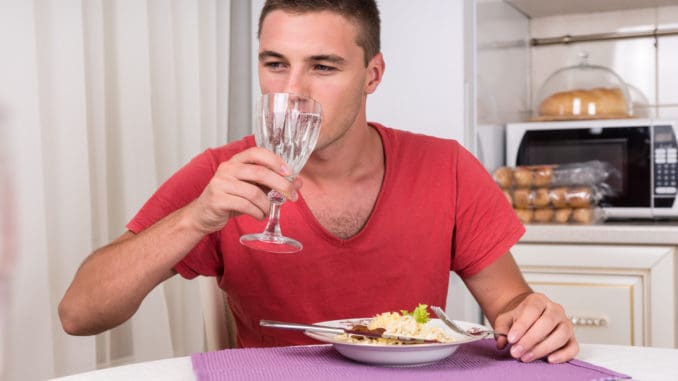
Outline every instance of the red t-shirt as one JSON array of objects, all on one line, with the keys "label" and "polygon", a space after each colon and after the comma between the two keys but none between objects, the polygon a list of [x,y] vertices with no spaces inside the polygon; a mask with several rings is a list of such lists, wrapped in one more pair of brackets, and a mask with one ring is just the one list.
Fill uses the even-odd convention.
[{"label": "red t-shirt", "polygon": [[[216,276],[221,287],[226,293],[237,324],[239,345],[248,347],[315,343],[301,333],[260,327],[259,319],[309,323],[355,317],[369,317],[382,312],[415,308],[418,303],[445,306],[450,269],[463,277],[474,275],[508,251],[524,233],[524,228],[515,215],[505,197],[481,164],[457,142],[387,128],[377,124],[370,124],[381,134],[385,155],[385,173],[381,190],[369,220],[359,233],[349,239],[339,239],[324,229],[314,217],[303,199],[303,187],[298,201],[283,203],[280,220],[283,233],[302,242],[304,249],[297,254],[276,254],[251,250],[239,243],[239,237],[244,234],[262,231],[265,223],[248,216],[240,216],[229,221],[222,230],[206,236],[175,268],[183,277],[190,279],[198,275]],[[242,140],[200,154],[163,184],[127,226],[136,234],[199,196],[221,162],[256,143],[250,135]]]}]

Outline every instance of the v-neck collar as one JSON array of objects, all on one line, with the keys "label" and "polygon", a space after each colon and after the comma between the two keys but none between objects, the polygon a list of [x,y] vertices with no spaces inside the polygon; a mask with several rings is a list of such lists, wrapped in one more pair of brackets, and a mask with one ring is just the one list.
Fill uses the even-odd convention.
[{"label": "v-neck collar", "polygon": [[357,234],[345,239],[338,237],[331,233],[319,222],[310,209],[303,196],[303,188],[299,192],[299,197],[296,203],[303,218],[307,220],[310,226],[328,242],[338,247],[346,247],[361,241],[364,237],[368,235],[369,230],[373,228],[374,221],[377,220],[380,213],[380,207],[385,189],[390,185],[392,163],[390,160],[394,160],[395,155],[389,155],[393,144],[390,140],[385,127],[377,123],[368,122],[368,125],[377,131],[381,139],[384,158],[384,176],[373,208],[365,224]]}]

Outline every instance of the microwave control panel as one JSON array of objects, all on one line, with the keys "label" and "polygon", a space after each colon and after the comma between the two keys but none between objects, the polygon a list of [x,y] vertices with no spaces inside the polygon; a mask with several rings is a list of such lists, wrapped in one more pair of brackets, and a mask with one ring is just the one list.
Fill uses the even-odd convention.
[{"label": "microwave control panel", "polygon": [[672,202],[678,192],[678,146],[672,126],[668,125],[654,126],[654,145],[653,149],[654,153],[654,162],[655,206],[663,207],[667,207],[670,205],[660,205],[668,201]]}]

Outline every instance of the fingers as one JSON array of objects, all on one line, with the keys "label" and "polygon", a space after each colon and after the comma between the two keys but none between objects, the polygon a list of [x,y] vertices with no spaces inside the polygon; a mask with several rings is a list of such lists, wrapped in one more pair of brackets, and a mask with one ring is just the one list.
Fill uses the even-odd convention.
[{"label": "fingers", "polygon": [[220,214],[225,214],[230,211],[237,212],[237,214],[247,214],[258,219],[263,219],[268,211],[269,203],[266,193],[258,185],[243,181],[233,181],[232,179],[215,176],[210,185],[206,190],[210,194],[206,194],[207,199],[214,209],[222,211]]},{"label": "fingers", "polygon": [[193,220],[197,222],[197,227],[206,233],[215,231],[223,227],[231,217],[241,214],[246,214],[260,220],[268,214],[270,203],[267,194],[270,189],[274,189],[292,201],[296,201],[298,197],[297,190],[302,185],[300,180],[291,181],[287,178],[292,175],[289,168],[278,156],[262,148],[255,147],[236,154],[229,160],[221,163],[212,178],[199,197],[191,204]]},{"label": "fingers", "polygon": [[[521,340],[512,346],[510,351],[512,356],[519,359],[524,362],[528,362],[548,356],[555,351],[559,350],[567,345],[573,337],[573,333],[569,326],[565,324],[557,324],[555,328],[551,331],[545,331],[545,328],[540,326],[541,319]],[[567,361],[571,358],[562,358],[560,362]],[[560,359],[560,356],[554,356],[554,360]],[[546,335],[541,335],[546,332]]]},{"label": "fingers", "polygon": [[510,350],[511,356],[524,362],[528,362],[548,356],[548,361],[554,363],[566,362],[574,357],[578,352],[578,345],[574,336],[574,330],[562,307],[558,304],[551,301],[543,295],[535,293],[528,296],[513,310],[499,316],[496,320],[495,329],[499,332],[510,326],[507,338],[497,338],[497,347],[501,349],[508,343],[513,344]]},{"label": "fingers", "polygon": [[555,351],[549,355],[548,354],[547,361],[550,363],[557,364],[566,362],[574,358],[578,354],[579,350],[579,346],[577,342],[573,336],[568,342],[565,347]]},{"label": "fingers", "polygon": [[[495,319],[494,330],[500,333],[509,333],[510,329],[513,322],[513,316],[510,314],[503,314],[499,316]],[[504,349],[509,342],[508,339],[508,335],[504,336],[496,336],[497,349]]]},{"label": "fingers", "polygon": [[289,177],[293,175],[288,165],[279,157],[266,149],[255,147],[236,154],[228,161],[221,164],[215,176],[220,175],[224,175],[236,181],[244,181],[263,186],[269,189],[274,189],[282,194],[287,198],[293,201],[297,200],[296,188],[294,183],[289,181]]},{"label": "fingers", "polygon": [[[525,299],[516,309],[512,324],[507,336],[508,341],[513,344],[524,337],[525,334],[542,315],[547,308],[547,301],[538,294],[530,294]],[[544,328],[543,323],[541,328]]]},{"label": "fingers", "polygon": [[266,195],[256,185],[243,182],[234,182],[215,176],[206,187],[201,195],[190,204],[188,209],[197,229],[204,234],[208,234],[222,228],[230,218],[240,214],[246,214],[260,220],[265,217],[267,204]]}]

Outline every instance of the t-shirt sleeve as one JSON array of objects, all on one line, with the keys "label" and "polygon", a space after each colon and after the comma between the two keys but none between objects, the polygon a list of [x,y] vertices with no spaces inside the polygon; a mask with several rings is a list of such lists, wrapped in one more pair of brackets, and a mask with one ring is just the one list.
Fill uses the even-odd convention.
[{"label": "t-shirt sleeve", "polygon": [[456,176],[457,192],[455,224],[453,235],[453,247],[452,270],[456,272],[463,278],[471,276],[476,274],[507,252],[518,241],[526,230],[516,215],[504,194],[481,163],[469,152],[460,146],[458,155]]},{"label": "t-shirt sleeve", "polygon": [[[196,157],[178,171],[159,187],[127,225],[128,229],[135,233],[139,233],[173,212],[185,206],[199,196],[214,174],[218,165],[212,150],[207,150]],[[184,277],[190,279],[200,275],[215,276],[223,272],[223,265],[221,257],[218,253],[218,235],[214,233],[205,237],[173,268]]]}]

